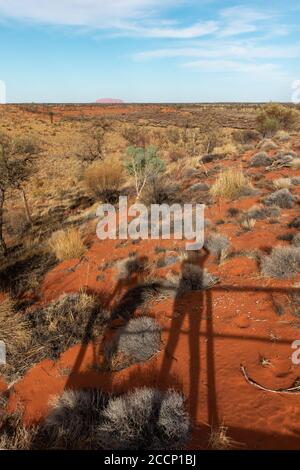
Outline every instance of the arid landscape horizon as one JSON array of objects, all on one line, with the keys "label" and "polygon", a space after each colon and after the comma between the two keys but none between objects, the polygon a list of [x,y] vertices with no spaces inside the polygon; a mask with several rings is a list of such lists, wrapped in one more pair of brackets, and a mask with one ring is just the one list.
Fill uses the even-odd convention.
[{"label": "arid landscape horizon", "polygon": [[[0,365],[0,449],[157,449],[224,450],[300,449],[300,371],[295,341],[300,340],[300,216],[300,105],[277,103],[145,104],[31,104],[0,104],[0,338],[6,345],[6,364]],[[130,204],[205,204],[205,236],[203,249],[187,251],[184,240],[174,238],[174,226],[169,239],[99,239],[96,234],[98,204],[117,206],[119,196],[127,196]]]}]

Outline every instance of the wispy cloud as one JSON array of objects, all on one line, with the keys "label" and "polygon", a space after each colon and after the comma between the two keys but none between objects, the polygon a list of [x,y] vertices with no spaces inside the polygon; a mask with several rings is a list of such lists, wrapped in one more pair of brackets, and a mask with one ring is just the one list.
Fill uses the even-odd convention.
[{"label": "wispy cloud", "polygon": [[245,73],[254,73],[259,74],[273,72],[281,70],[277,65],[271,63],[263,64],[252,63],[236,61],[224,60],[201,60],[199,61],[194,61],[183,64],[182,63],[182,67],[191,68],[197,68],[202,70],[206,72],[220,72],[224,73],[228,72]]},{"label": "wispy cloud", "polygon": [[174,27],[167,27],[163,25],[158,27],[145,27],[138,25],[129,25],[122,31],[119,34],[123,36],[135,36],[147,38],[175,39],[189,39],[196,38],[204,36],[209,35],[218,31],[218,26],[217,22],[213,21],[205,21],[207,22],[197,23],[187,27],[182,27],[178,26]]},{"label": "wispy cloud", "polygon": [[227,8],[220,11],[220,15],[221,19],[225,24],[224,28],[220,31],[219,36],[221,37],[225,37],[237,35],[254,32],[258,30],[260,22],[264,21],[269,20],[274,17],[274,12],[271,14],[254,8],[250,8],[245,6],[235,6],[233,7]]},{"label": "wispy cloud", "polygon": [[154,59],[173,58],[229,58],[227,57],[243,59],[287,59],[300,58],[300,43],[293,45],[281,46],[269,45],[265,46],[254,44],[253,41],[238,41],[225,43],[219,40],[215,40],[213,41],[206,41],[200,42],[192,47],[182,47],[164,48],[141,52],[134,55],[133,58],[138,61]]},{"label": "wispy cloud", "polygon": [[160,0],[8,0],[0,0],[0,17],[22,20],[27,20],[42,23],[60,25],[87,26],[96,27],[117,27],[122,24],[122,21],[146,18],[167,7],[181,4],[183,0],[164,0],[163,4]]}]

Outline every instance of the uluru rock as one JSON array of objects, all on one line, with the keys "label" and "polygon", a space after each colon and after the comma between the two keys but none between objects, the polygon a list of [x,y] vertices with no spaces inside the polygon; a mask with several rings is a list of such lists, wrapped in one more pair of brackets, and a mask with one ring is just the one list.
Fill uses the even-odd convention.
[{"label": "uluru rock", "polygon": [[120,99],[106,98],[103,98],[96,100],[96,103],[103,104],[121,104],[125,102]]}]

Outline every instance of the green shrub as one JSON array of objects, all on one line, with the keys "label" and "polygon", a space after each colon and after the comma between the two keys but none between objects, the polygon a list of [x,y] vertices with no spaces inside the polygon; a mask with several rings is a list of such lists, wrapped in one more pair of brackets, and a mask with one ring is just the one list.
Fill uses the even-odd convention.
[{"label": "green shrub", "polygon": [[265,136],[269,136],[275,134],[279,130],[289,130],[293,129],[296,123],[299,118],[299,112],[290,107],[279,104],[273,103],[264,106],[261,111],[257,114],[256,121],[258,131],[262,133]]},{"label": "green shrub", "polygon": [[127,158],[124,164],[126,169],[129,174],[134,177],[136,190],[137,198],[139,198],[148,182],[156,176],[165,171],[165,164],[163,160],[159,157],[158,150],[156,146],[151,145],[145,148],[140,147],[136,147],[130,146],[127,150]]}]

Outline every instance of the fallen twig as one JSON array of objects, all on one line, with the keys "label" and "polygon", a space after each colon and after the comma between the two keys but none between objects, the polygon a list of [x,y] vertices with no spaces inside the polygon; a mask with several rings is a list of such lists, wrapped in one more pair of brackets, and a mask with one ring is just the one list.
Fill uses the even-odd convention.
[{"label": "fallen twig", "polygon": [[261,385],[256,382],[249,376],[245,367],[241,364],[240,368],[243,375],[247,382],[251,385],[252,385],[261,390],[270,392],[275,393],[300,393],[300,385],[294,386],[287,388],[271,389]]}]

